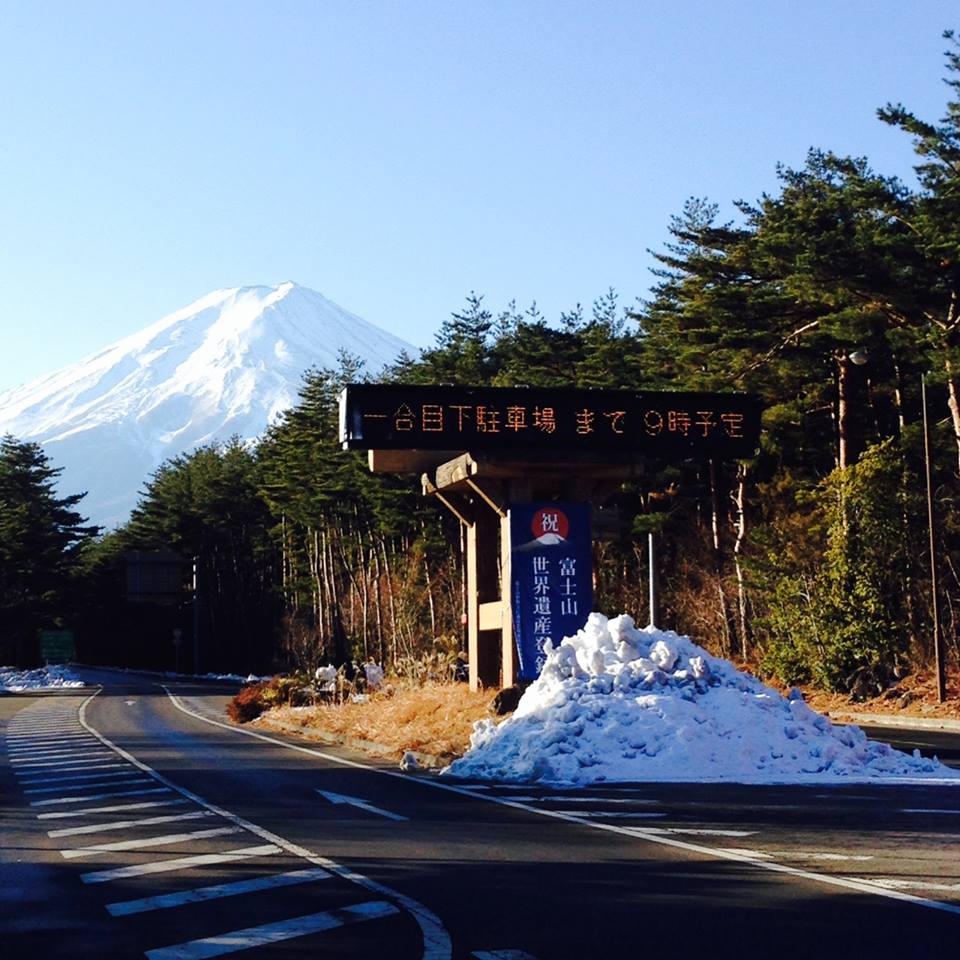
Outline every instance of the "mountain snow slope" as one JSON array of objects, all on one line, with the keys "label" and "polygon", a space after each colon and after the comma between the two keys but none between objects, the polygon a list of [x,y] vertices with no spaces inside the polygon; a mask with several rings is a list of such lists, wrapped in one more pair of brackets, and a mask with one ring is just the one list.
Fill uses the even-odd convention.
[{"label": "mountain snow slope", "polygon": [[145,482],[164,460],[237,434],[242,439],[256,439],[277,415],[294,404],[304,371],[313,366],[335,367],[340,349],[364,359],[367,371],[375,373],[404,350],[416,352],[409,344],[339,307],[315,291],[287,282],[275,287],[256,286],[217,290],[81,361],[0,394],[0,433],[40,442],[55,467],[65,468],[60,480],[60,493],[89,492],[78,509],[92,521],[110,528],[126,520]]}]

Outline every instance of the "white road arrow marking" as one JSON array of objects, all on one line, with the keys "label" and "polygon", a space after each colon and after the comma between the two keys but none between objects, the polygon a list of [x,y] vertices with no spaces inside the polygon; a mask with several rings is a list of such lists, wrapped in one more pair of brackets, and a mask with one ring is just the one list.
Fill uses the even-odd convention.
[{"label": "white road arrow marking", "polygon": [[331,792],[320,790],[315,791],[333,804],[349,804],[377,815],[397,821],[407,821],[408,818],[380,808],[358,798]]}]

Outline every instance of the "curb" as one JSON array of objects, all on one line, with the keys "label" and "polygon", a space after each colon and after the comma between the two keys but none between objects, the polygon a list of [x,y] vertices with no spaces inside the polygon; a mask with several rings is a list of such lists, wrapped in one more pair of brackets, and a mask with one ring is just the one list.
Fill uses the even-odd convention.
[{"label": "curb", "polygon": [[209,684],[218,684],[230,686],[241,685],[254,681],[237,677],[229,679],[205,676],[205,675],[180,674],[168,671],[90,665],[77,663],[72,665],[82,669],[126,675],[141,676],[179,682],[195,682]]},{"label": "curb", "polygon": [[385,759],[397,760],[404,756],[412,756],[423,769],[439,769],[448,765],[455,757],[446,758],[411,750],[391,747],[359,738],[329,733],[318,728],[306,727],[272,718],[262,723],[253,723],[258,727],[295,735],[307,741],[318,740],[322,743],[332,746],[341,746],[360,752],[370,753]]},{"label": "curb", "polygon": [[97,688],[97,684],[84,687],[59,687],[29,688],[16,690],[4,688],[0,688],[0,697],[6,696],[17,697],[72,696],[87,696]]},{"label": "curb", "polygon": [[841,722],[850,721],[859,725],[872,726],[878,726],[895,729],[960,732],[960,720],[878,714],[842,712],[827,714],[832,722]]}]

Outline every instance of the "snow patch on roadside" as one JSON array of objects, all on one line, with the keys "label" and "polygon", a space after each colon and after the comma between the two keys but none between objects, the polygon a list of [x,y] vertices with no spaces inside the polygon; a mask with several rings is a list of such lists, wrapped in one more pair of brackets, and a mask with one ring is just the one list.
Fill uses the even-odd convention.
[{"label": "snow patch on roadside", "polygon": [[713,657],[687,637],[654,628],[637,629],[628,614],[609,619],[593,612],[582,630],[547,650],[547,660],[539,678],[526,690],[514,714],[499,724],[489,718],[475,723],[469,751],[442,772],[460,777],[576,786],[607,782],[658,781],[769,783],[851,783],[882,779],[940,781],[960,784],[960,774],[935,760],[905,754],[885,744],[870,741],[858,726],[837,726],[808,707],[797,691],[786,697],[722,659]]},{"label": "snow patch on roadside", "polygon": [[30,670],[23,670],[12,667],[0,667],[0,690],[18,692],[33,689],[60,688],[83,688],[86,684],[65,666],[52,665],[41,668]]}]

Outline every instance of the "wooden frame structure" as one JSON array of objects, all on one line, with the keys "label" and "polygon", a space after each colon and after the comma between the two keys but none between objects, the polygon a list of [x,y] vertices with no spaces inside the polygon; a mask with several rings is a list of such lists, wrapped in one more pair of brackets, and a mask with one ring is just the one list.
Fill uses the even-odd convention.
[{"label": "wooden frame structure", "polygon": [[467,626],[470,689],[509,687],[516,683],[519,663],[517,647],[513,633],[513,613],[510,595],[511,569],[508,506],[514,502],[561,499],[589,502],[597,509],[626,481],[641,474],[641,458],[618,458],[617,463],[604,456],[578,456],[575,461],[546,456],[521,459],[503,456],[483,456],[472,453],[370,450],[367,457],[372,472],[421,472],[422,494],[434,497],[456,517],[466,530]]}]

